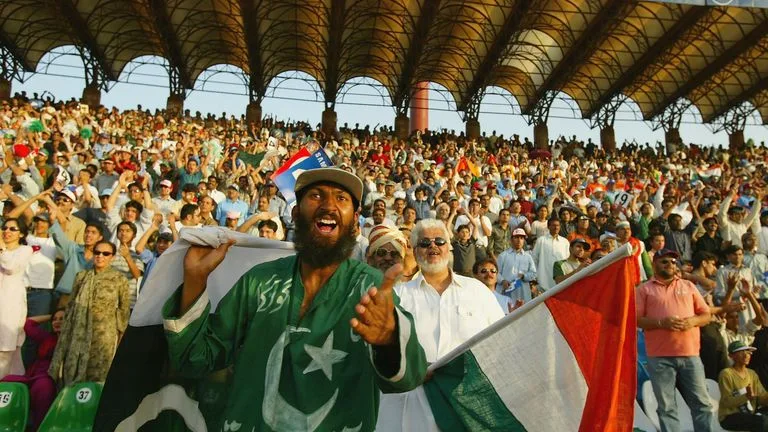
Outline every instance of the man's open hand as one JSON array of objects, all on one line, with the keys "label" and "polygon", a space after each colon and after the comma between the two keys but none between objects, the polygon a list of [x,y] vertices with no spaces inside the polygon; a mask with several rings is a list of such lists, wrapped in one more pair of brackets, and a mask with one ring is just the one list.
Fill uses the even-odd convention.
[{"label": "man's open hand", "polygon": [[393,297],[393,285],[402,272],[402,265],[396,264],[387,270],[380,288],[372,287],[364,294],[355,308],[357,317],[350,320],[351,326],[368,344],[381,346],[395,344],[397,338],[395,312]]}]

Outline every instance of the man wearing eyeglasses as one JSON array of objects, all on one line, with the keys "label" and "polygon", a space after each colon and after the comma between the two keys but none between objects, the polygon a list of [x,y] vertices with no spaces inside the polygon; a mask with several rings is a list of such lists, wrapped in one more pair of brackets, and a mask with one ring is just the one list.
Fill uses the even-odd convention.
[{"label": "man wearing eyeglasses", "polygon": [[382,225],[378,225],[373,228],[368,237],[369,244],[367,249],[366,260],[369,265],[384,272],[396,264],[402,264],[407,244],[405,237],[397,228],[392,228]]},{"label": "man wearing eyeglasses", "polygon": [[709,307],[693,283],[680,278],[677,263],[679,256],[674,250],[664,250],[655,254],[653,263],[654,277],[638,287],[636,294],[636,311],[638,328],[644,329],[650,379],[658,405],[658,413],[662,431],[679,431],[676,401],[676,383],[691,410],[695,431],[712,431],[714,418],[712,405],[706,389],[704,367],[699,356],[700,346],[700,332],[698,328],[709,323],[711,318]]},{"label": "man wearing eyeglasses", "polygon": [[[394,288],[400,298],[402,307],[413,313],[417,335],[426,355],[427,362],[433,362],[505,315],[496,299],[487,287],[477,279],[460,275],[452,271],[453,256],[448,240],[448,232],[444,223],[436,219],[426,219],[417,223],[411,235],[415,257],[421,272],[415,279]],[[419,387],[409,392],[398,394],[386,394],[382,396],[377,430],[390,431],[438,431],[437,426],[423,387]]]},{"label": "man wearing eyeglasses", "polygon": [[58,208],[58,220],[67,237],[71,240],[79,244],[83,244],[86,224],[84,221],[72,214],[75,202],[77,201],[75,194],[70,190],[65,188],[55,195],[55,202]]}]

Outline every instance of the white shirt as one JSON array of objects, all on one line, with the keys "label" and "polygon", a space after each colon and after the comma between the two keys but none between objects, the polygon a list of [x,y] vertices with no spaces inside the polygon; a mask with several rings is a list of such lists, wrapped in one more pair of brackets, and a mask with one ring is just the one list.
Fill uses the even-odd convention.
[{"label": "white shirt", "polygon": [[[366,218],[361,230],[362,235],[368,238],[370,233],[377,224],[375,224],[372,217]],[[397,225],[390,219],[385,217],[382,223],[377,225],[382,225],[386,226],[390,228],[397,228]]]},{"label": "white shirt", "polygon": [[28,246],[32,247],[33,253],[26,270],[24,279],[26,287],[42,289],[52,289],[54,286],[54,266],[56,255],[56,245],[52,237],[39,237],[29,234],[26,238]]},{"label": "white shirt", "polygon": [[554,237],[548,233],[546,235],[538,238],[535,244],[532,254],[537,270],[537,281],[541,289],[545,291],[551,288],[555,285],[553,277],[553,266],[555,262],[565,259],[569,256],[570,242],[565,238],[558,235]]},{"label": "white shirt", "polygon": [[355,259],[362,262],[366,263],[366,252],[368,248],[369,242],[366,236],[359,234],[356,238],[356,243],[350,256],[351,259]]},{"label": "white shirt", "polygon": [[[412,313],[417,335],[428,362],[432,363],[494,322],[500,319],[505,315],[492,292],[478,280],[452,273],[452,282],[441,295],[426,282],[422,274],[409,282],[398,284],[395,288],[403,308]],[[416,432],[439,431],[422,385],[410,392],[395,394],[382,394],[377,429],[381,431],[411,431]]]},{"label": "white shirt", "polygon": [[757,233],[758,249],[759,252],[765,255],[768,255],[768,226],[761,226]]},{"label": "white shirt", "polygon": [[[537,270],[533,258],[529,252],[522,250],[520,251],[510,248],[500,254],[497,259],[498,271],[498,279],[497,290],[501,293],[505,291],[503,287],[503,281],[509,282],[509,286],[506,291],[510,291],[507,294],[512,301],[520,299],[527,302],[531,300],[530,281],[537,279]],[[515,286],[521,272],[523,275],[520,286]]]},{"label": "white shirt", "polygon": [[226,195],[222,192],[218,190],[210,190],[208,194],[214,201],[218,204],[225,200],[226,199]]},{"label": "white shirt", "polygon": [[472,216],[468,214],[457,216],[454,226],[454,232],[456,232],[461,225],[469,224],[474,226],[473,237],[476,241],[476,244],[481,247],[488,247],[488,237],[483,230],[483,226],[487,227],[489,231],[492,229],[492,225],[488,217],[483,215],[479,216]]},{"label": "white shirt", "polygon": [[493,213],[498,215],[500,211],[500,210],[504,208],[504,203],[502,199],[497,195],[496,195],[489,197],[489,203],[488,205],[489,211]]}]

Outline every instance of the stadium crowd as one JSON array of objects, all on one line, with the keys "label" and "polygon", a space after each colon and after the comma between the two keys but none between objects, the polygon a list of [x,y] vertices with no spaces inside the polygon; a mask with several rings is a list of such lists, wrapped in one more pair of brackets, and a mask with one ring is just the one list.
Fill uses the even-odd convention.
[{"label": "stadium crowd", "polygon": [[[642,282],[637,289],[638,324],[645,341],[648,374],[658,401],[662,428],[674,431],[676,381],[702,430],[717,411],[708,400],[704,377],[720,382],[720,424],[736,429],[767,430],[757,408],[768,404],[768,315],[768,224],[767,147],[752,142],[738,151],[687,144],[671,148],[626,142],[610,154],[593,142],[560,136],[547,151],[535,149],[529,139],[492,133],[474,141],[452,131],[423,131],[399,141],[391,130],[345,125],[329,137],[307,123],[264,120],[259,127],[232,116],[190,114],[168,119],[162,112],[97,108],[18,95],[0,105],[0,122],[4,152],[0,166],[2,221],[0,252],[0,379],[28,384],[32,397],[31,426],[39,425],[60,388],[78,381],[103,381],[142,286],[159,258],[188,227],[219,226],[279,241],[291,241],[295,234],[291,208],[272,175],[303,147],[311,154],[322,148],[335,166],[358,176],[365,185],[352,257],[383,271],[400,262],[406,281],[419,278],[418,251],[432,246],[449,248],[452,273],[482,282],[507,314],[624,244],[631,243],[640,265]],[[432,237],[412,236],[419,220]]]}]

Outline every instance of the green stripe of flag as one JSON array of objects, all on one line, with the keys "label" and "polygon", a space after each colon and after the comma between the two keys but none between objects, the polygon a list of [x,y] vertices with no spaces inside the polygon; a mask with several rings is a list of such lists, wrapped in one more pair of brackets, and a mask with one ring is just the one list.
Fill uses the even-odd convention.
[{"label": "green stripe of flag", "polygon": [[482,430],[513,432],[525,432],[525,428],[509,410],[499,396],[488,378],[479,366],[476,359],[470,350],[445,365],[435,370],[435,374],[424,386],[436,423],[443,432],[475,431]]},{"label": "green stripe of flag", "polygon": [[266,152],[263,152],[252,154],[243,151],[239,152],[237,157],[246,164],[251,166],[254,168],[259,168],[261,162],[266,154]]}]

